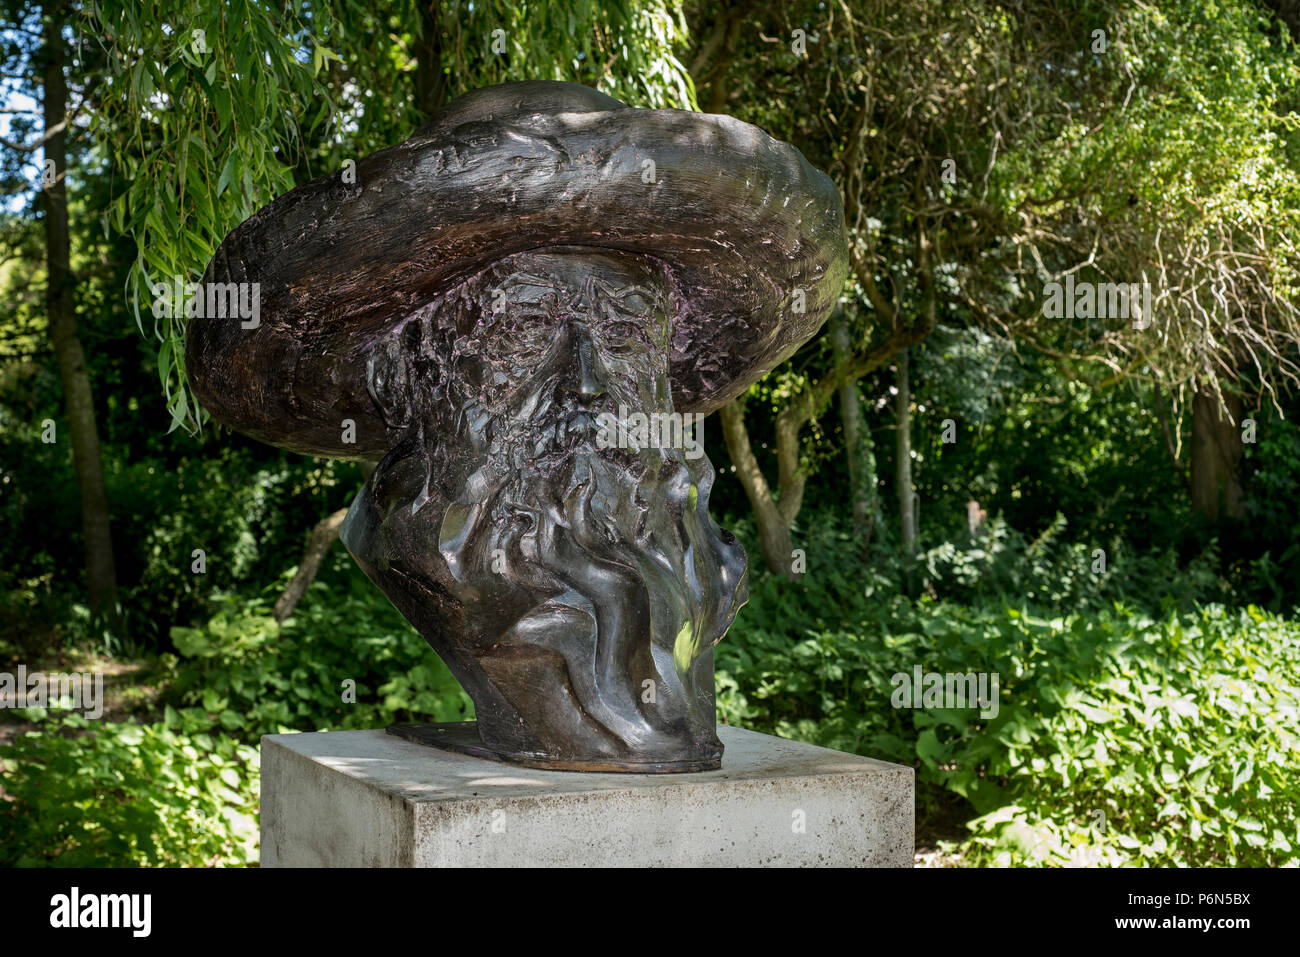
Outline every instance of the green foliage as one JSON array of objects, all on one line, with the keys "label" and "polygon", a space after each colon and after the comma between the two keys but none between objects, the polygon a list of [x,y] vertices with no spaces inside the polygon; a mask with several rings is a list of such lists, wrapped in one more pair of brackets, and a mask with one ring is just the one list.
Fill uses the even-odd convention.
[{"label": "green foliage", "polygon": [[[101,647],[130,645],[153,654],[167,649],[169,627],[207,615],[210,593],[260,581],[269,587],[298,560],[309,528],[325,514],[345,505],[361,481],[354,464],[228,446],[213,450],[202,446],[181,457],[150,455],[126,462],[110,460],[106,469],[122,605],[120,616],[108,623],[77,612],[81,599],[75,580],[82,560],[77,486],[68,465],[68,445],[40,443],[37,428],[25,425],[0,434],[0,488],[14,489],[0,498],[0,638],[31,646],[28,658],[51,643],[88,641]],[[194,572],[195,550],[203,550],[204,572]],[[50,476],[39,482],[17,480],[36,471]],[[7,420],[7,410],[0,404],[0,424]]]},{"label": "green foliage", "polygon": [[[133,237],[138,253],[128,278],[128,291],[141,334],[147,334],[141,312],[149,312],[155,301],[155,284],[196,281],[223,236],[266,202],[294,186],[292,163],[304,150],[298,117],[318,123],[330,108],[329,91],[317,78],[322,61],[335,55],[316,38],[326,35],[332,21],[328,7],[314,7],[306,17],[293,6],[266,5],[250,0],[229,4],[191,0],[181,3],[103,1],[85,5],[77,30],[102,46],[107,66],[103,78],[103,108],[93,116],[93,130],[123,181],[102,219],[103,227]],[[147,333],[159,338],[158,374],[172,417],[172,427],[200,420],[200,410],[185,390],[182,317],[163,310]]]},{"label": "green foliage", "polygon": [[[202,628],[175,627],[172,637],[180,655],[161,656],[163,719],[154,723],[88,721],[75,714],[56,721],[37,709],[26,709],[20,716],[38,720],[39,730],[19,735],[0,752],[4,767],[0,805],[0,865],[115,866],[142,865],[185,866],[244,865],[257,861],[258,768],[257,743],[263,733],[383,727],[395,722],[471,720],[472,704],[439,659],[344,555],[337,555],[332,569],[314,584],[293,618],[278,626],[261,600],[222,596],[219,609]],[[355,681],[355,704],[345,698],[347,680]]]},{"label": "green foliage", "polygon": [[[998,4],[796,3],[744,10],[690,4],[693,50],[678,0],[489,0],[467,4],[268,4],[252,0],[95,0],[69,10],[71,99],[92,107],[70,127],[68,185],[79,325],[100,418],[124,613],[109,627],[80,604],[81,531],[69,443],[42,443],[39,422],[62,415],[59,373],[46,351],[38,204],[4,221],[0,283],[10,307],[0,349],[0,659],[34,663],[72,642],[118,655],[160,654],[158,705],[137,720],[89,722],[28,711],[0,717],[35,721],[1,751],[0,864],[239,864],[255,862],[258,735],[472,717],[472,706],[442,663],[337,547],[292,620],[278,626],[267,612],[312,526],[356,489],[356,469],[161,432],[200,419],[183,382],[183,318],[147,322],[151,281],[197,277],[226,232],[275,195],[408,135],[424,119],[421,86],[431,79],[446,97],[502,80],[550,78],[583,82],[639,106],[695,108],[688,58],[712,107],[761,124],[836,178],[845,196],[856,250],[884,300],[854,288],[847,309],[859,348],[891,327],[887,299],[904,326],[923,314],[929,282],[917,258],[923,226],[933,253],[938,330],[913,348],[915,482],[921,503],[921,554],[905,560],[891,549],[889,516],[866,552],[843,531],[842,443],[830,408],[809,423],[800,460],[812,472],[796,537],[811,566],[798,585],[752,571],[752,600],[717,651],[719,714],[727,721],[914,765],[923,786],[957,795],[974,821],[962,851],[969,863],[1263,865],[1297,863],[1297,624],[1281,619],[1300,595],[1300,432],[1274,408],[1258,412],[1260,442],[1245,448],[1249,519],[1236,528],[1198,529],[1167,447],[1181,435],[1169,384],[1294,349],[1300,123],[1293,114],[1297,49],[1247,0],[1126,5],[1031,3],[1013,17]],[[1043,322],[1037,295],[1047,277],[1082,264],[1078,279],[1151,279],[1163,293],[1150,331],[1101,321]],[[775,417],[830,368],[832,349],[821,339],[753,387],[747,412],[755,452],[770,470]],[[894,674],[998,672],[1000,711],[892,708]],[[887,364],[861,382],[881,477],[893,472]],[[6,41],[7,72],[24,76],[39,54],[37,36],[19,31]],[[28,187],[29,154],[1,150],[5,182]],[[714,506],[748,511],[736,485],[721,475]],[[1078,380],[1128,375],[1141,385],[1095,392]],[[163,419],[140,382],[156,375],[169,404]],[[8,139],[39,138],[35,119],[15,115]],[[1266,394],[1285,378],[1263,361],[1253,386]],[[972,538],[964,509],[973,497],[990,517]],[[140,358],[130,307],[158,354]],[[808,31],[806,56],[785,42],[794,27]],[[945,418],[959,425],[955,446],[938,438]],[[752,540],[750,518],[721,521]],[[191,572],[194,548],[206,551],[206,574]],[[940,178],[935,162],[953,159],[955,181]]]},{"label": "green foliage", "polygon": [[[75,476],[67,466],[68,448],[54,443],[46,444],[40,440],[41,420],[25,421],[11,408],[0,406],[0,507],[0,584],[10,588],[15,582],[37,580],[54,572],[60,566],[49,542],[70,539],[80,534],[77,512],[61,506],[63,502],[76,500]],[[43,481],[24,481],[31,473],[45,477]]]},{"label": "green foliage", "polygon": [[[1300,626],[1252,608],[1233,614],[1217,604],[1189,611],[1186,595],[1169,594],[1188,577],[1149,578],[1151,610],[1079,594],[1070,614],[1042,610],[1052,605],[1027,598],[1012,606],[997,598],[1011,580],[1041,585],[1061,572],[1030,549],[996,573],[960,557],[956,565],[970,573],[961,601],[905,598],[899,587],[900,566],[853,562],[856,543],[827,523],[809,532],[809,574],[800,584],[760,575],[730,635],[716,648],[720,719],[831,747],[913,764],[923,784],[949,790],[969,803],[975,831],[962,849],[968,861],[1007,864],[1151,863],[1280,865],[1297,858],[1295,750],[1300,742]],[[0,834],[8,861],[27,863],[239,863],[252,861],[257,782],[254,747],[261,733],[371,727],[411,720],[465,720],[473,707],[438,659],[340,551],[289,621],[277,627],[263,600],[226,595],[205,625],[172,632],[179,655],[162,657],[164,718],[153,724],[48,721],[0,753],[6,764]],[[997,672],[1000,679],[999,713],[985,720],[976,710],[893,708],[893,676],[916,667],[939,673]],[[355,681],[356,703],[344,701],[348,679]]]},{"label": "green foliage", "polygon": [[[1070,536],[1112,551],[1112,542],[1121,538],[1142,550],[1180,545],[1187,530],[1185,486],[1169,455],[1159,419],[1151,408],[1158,399],[1145,389],[1117,388],[1098,393],[1060,376],[1044,360],[1010,355],[1002,344],[975,333],[944,329],[915,351],[914,480],[921,498],[921,543],[957,539],[966,523],[966,502],[974,498],[990,517],[1001,513],[1011,525],[1035,537],[1050,530],[1060,513],[1068,517]],[[955,422],[954,442],[945,443],[942,424],[949,418]],[[893,466],[892,449],[886,452],[887,467]]]},{"label": "green foliage", "polygon": [[[690,74],[678,58],[687,35],[686,23],[677,0],[566,0],[491,0],[485,3],[452,4],[450,34],[457,39],[463,68],[452,73],[458,92],[500,82],[549,79],[584,83],[638,106],[688,109],[694,107],[695,93]],[[491,52],[494,39],[506,47],[502,56]]]},{"label": "green foliage", "polygon": [[258,829],[256,821],[259,771],[257,750],[221,732],[201,711],[173,712],[170,708],[164,721],[152,724],[91,722],[76,714],[40,721],[40,730],[18,736],[11,744],[0,746],[4,797],[0,799],[0,866],[238,866],[257,862]]},{"label": "green foliage", "polygon": [[1010,802],[973,822],[972,863],[1073,865],[1098,862],[1146,866],[1279,866],[1300,864],[1299,780],[1296,757],[1300,747],[1300,627],[1251,607],[1234,614],[1212,605],[1195,614],[1154,619],[1111,615],[1041,619],[1010,613],[1023,655],[1001,714],[968,743],[960,740],[958,729],[944,729],[942,746],[926,770],[952,764],[957,769],[938,771],[955,791],[972,788],[976,774],[999,781]]},{"label": "green foliage", "polygon": [[[1005,248],[1013,281],[982,268],[973,275],[983,281],[972,309],[996,313],[1003,304],[1035,327],[1026,337],[1094,381],[1132,376],[1170,384],[1213,383],[1253,366],[1292,380],[1297,332],[1295,236],[1300,186],[1295,164],[1295,138],[1300,118],[1283,106],[1296,82],[1296,49],[1287,30],[1275,28],[1259,3],[1169,0],[1153,4],[1086,4],[1065,18],[1067,43],[1051,57],[1030,55],[1021,87],[1027,97],[1054,87],[1075,108],[1033,110],[1024,117],[1024,147],[1001,150],[989,176],[990,203],[1014,216],[1058,225]],[[1144,329],[1117,317],[1043,321],[1043,284],[1068,270],[1084,281],[1149,282],[1153,288],[1153,321]],[[1036,27],[1050,48],[1056,30]]]},{"label": "green foliage", "polygon": [[[201,628],[174,627],[171,638],[184,661],[173,662],[174,676],[168,696],[175,704],[201,708],[228,730],[255,741],[258,735],[289,729],[306,731],[382,727],[395,722],[470,720],[473,715],[471,702],[439,658],[341,552],[334,556],[335,574],[318,579],[291,619],[278,626],[263,601],[226,596],[219,611]],[[344,700],[348,691],[354,692],[355,702]]]},{"label": "green foliage", "polygon": [[[898,595],[888,572],[872,569],[855,580],[842,547],[809,548],[809,576],[797,585],[772,577],[757,580],[749,606],[717,650],[719,715],[723,720],[843,750],[896,760],[916,766],[921,781],[960,794],[980,818],[963,851],[971,861],[1021,864],[1120,863],[1275,866],[1300,859],[1295,805],[1298,797],[1300,626],[1252,608],[1233,613],[1216,604],[1187,611],[1185,597],[1165,594],[1166,611],[1144,612],[1124,603],[1047,605],[1026,597],[1012,606],[984,595],[958,603]],[[1001,692],[999,713],[985,720],[979,710],[894,708],[894,674],[911,675],[918,664],[924,673],[998,673]],[[1147,585],[1153,602],[1170,583],[1154,578]],[[1068,615],[1044,609],[1062,606],[1080,609]]]},{"label": "green foliage", "polygon": [[[110,492],[118,505],[119,525],[131,549],[124,553],[135,565],[122,568],[133,582],[126,607],[141,638],[147,637],[152,648],[162,651],[171,622],[192,620],[206,611],[209,594],[248,582],[272,582],[299,557],[305,533],[332,503],[344,504],[361,479],[355,466],[338,462],[315,462],[284,454],[255,456],[247,451],[227,448],[202,457],[188,457],[170,469],[155,459],[144,459],[114,474]],[[196,572],[194,551],[203,550],[203,572]]]},{"label": "green foliage", "polygon": [[964,544],[959,533],[918,555],[917,563],[923,586],[932,593],[955,600],[991,599],[1013,604],[1024,601],[1055,607],[1097,606],[1112,600],[1160,600],[1186,605],[1191,600],[1230,599],[1230,587],[1217,574],[1217,554],[1213,543],[1184,566],[1173,550],[1139,550],[1117,535],[1105,543],[1066,540],[1067,520],[1059,511],[1051,524],[1032,540],[1010,527],[1000,515],[987,522]]},{"label": "green foliage", "polygon": [[1300,405],[1292,400],[1288,410],[1293,418],[1285,419],[1269,408],[1256,413],[1258,440],[1245,446],[1246,481],[1252,492],[1246,501],[1247,519],[1240,531],[1239,562],[1246,566],[1240,575],[1242,590],[1271,611],[1293,613],[1300,602],[1300,516],[1295,504],[1300,498],[1300,429],[1294,420]]}]

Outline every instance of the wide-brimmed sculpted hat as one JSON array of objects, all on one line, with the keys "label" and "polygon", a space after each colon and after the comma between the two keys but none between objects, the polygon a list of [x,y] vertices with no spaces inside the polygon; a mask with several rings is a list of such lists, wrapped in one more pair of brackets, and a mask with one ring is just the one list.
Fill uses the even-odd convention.
[{"label": "wide-brimmed sculpted hat", "polygon": [[[260,313],[255,326],[238,318],[195,317],[188,324],[186,361],[193,392],[214,418],[262,441],[305,454],[376,461],[388,450],[387,430],[366,384],[368,355],[405,317],[499,258],[544,246],[585,246],[643,254],[663,262],[681,298],[673,319],[669,372],[677,411],[709,412],[738,395],[816,333],[840,293],[848,268],[841,197],[833,184],[794,148],[735,118],[673,110],[636,109],[581,85],[530,81],[486,88],[456,98],[405,142],[357,161],[354,182],[336,173],[303,185],[269,204],[226,236],[205,272],[204,283],[258,283]],[[354,422],[355,442],[345,442],[344,419]]]}]

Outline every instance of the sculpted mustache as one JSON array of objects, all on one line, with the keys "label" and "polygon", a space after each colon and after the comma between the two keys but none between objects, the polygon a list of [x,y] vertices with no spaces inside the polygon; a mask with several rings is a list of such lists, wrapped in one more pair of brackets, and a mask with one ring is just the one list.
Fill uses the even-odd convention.
[{"label": "sculpted mustache", "polygon": [[627,468],[641,468],[647,465],[646,456],[652,453],[654,458],[675,458],[682,454],[677,443],[640,440],[639,444],[627,444],[615,438],[627,412],[627,405],[602,405],[586,408],[552,406],[524,421],[506,422],[497,419],[496,427],[501,430],[495,434],[492,444],[497,454],[544,456],[559,454],[567,455],[584,449],[603,459],[624,464]]},{"label": "sculpted mustache", "polygon": [[589,437],[594,438],[599,429],[598,418],[604,410],[593,409],[562,412],[544,417],[541,422],[529,423],[527,427],[516,432],[516,437],[531,443],[542,442],[559,444],[582,441]]},{"label": "sculpted mustache", "polygon": [[549,459],[554,456],[590,455],[638,474],[649,466],[644,457],[646,453],[618,447],[606,447],[601,441],[600,417],[606,414],[604,410],[592,409],[549,416],[540,424],[532,424],[525,430],[517,431],[509,435],[502,450],[513,456],[521,451],[528,455]]}]

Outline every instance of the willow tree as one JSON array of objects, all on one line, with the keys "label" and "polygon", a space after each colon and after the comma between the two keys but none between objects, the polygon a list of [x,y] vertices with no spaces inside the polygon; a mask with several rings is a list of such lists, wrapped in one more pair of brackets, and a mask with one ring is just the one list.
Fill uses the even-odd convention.
[{"label": "willow tree", "polygon": [[[1192,506],[1213,521],[1245,514],[1238,465],[1243,449],[1241,422],[1247,402],[1270,397],[1276,406],[1278,389],[1300,384],[1300,254],[1300,154],[1294,105],[1300,56],[1290,34],[1252,3],[1208,5],[1170,0],[1160,5],[1135,7],[1113,21],[1092,59],[1108,61],[1096,73],[1110,79],[1099,89],[1110,109],[1078,111],[1058,134],[1059,150],[1032,159],[1014,156],[1002,171],[1022,220],[1015,245],[994,251],[1004,272],[972,273],[961,299],[981,321],[1048,354],[1067,376],[1098,389],[1136,380],[1161,417],[1169,400],[1178,419],[1190,418],[1189,493]],[[1100,308],[1070,309],[1070,316],[1044,321],[1044,289],[1067,283],[1097,289],[1136,285],[1149,308],[1138,316],[1103,314]],[[1170,456],[1181,465],[1181,430],[1174,430]]]}]

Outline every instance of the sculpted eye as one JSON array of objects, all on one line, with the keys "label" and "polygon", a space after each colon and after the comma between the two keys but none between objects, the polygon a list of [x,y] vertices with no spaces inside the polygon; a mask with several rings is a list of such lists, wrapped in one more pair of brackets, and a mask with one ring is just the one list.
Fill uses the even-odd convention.
[{"label": "sculpted eye", "polygon": [[639,342],[644,339],[644,331],[642,325],[637,322],[622,320],[618,320],[607,325],[603,331],[603,337],[609,344],[617,346],[628,344],[635,341]]},{"label": "sculpted eye", "polygon": [[505,358],[533,358],[543,353],[555,342],[554,322],[543,313],[527,313],[505,316],[481,332],[479,339],[479,348],[482,353]]}]

